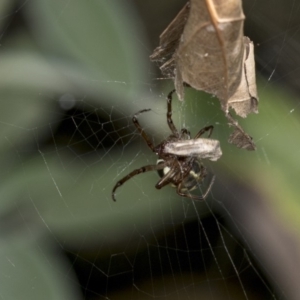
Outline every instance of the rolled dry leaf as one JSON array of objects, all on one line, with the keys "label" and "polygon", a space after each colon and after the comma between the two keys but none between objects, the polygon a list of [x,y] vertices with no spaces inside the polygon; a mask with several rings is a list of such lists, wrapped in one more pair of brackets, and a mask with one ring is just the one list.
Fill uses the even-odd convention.
[{"label": "rolled dry leaf", "polygon": [[243,66],[244,47],[243,34],[243,25],[245,17],[243,13],[240,0],[191,0],[191,8],[177,50],[174,55],[175,63],[175,86],[179,97],[182,101],[184,97],[183,88],[183,82],[198,90],[202,90],[217,96],[221,100],[229,99],[234,93],[239,85],[241,78]]},{"label": "rolled dry leaf", "polygon": [[255,64],[254,57],[254,48],[253,43],[248,37],[244,37],[244,43],[245,47],[244,56],[243,63],[244,61],[244,66],[240,83],[234,94],[223,104],[227,106],[223,109],[227,112],[229,111],[229,108],[233,108],[235,110],[236,114],[244,118],[250,113],[258,113],[258,102],[256,82]]}]

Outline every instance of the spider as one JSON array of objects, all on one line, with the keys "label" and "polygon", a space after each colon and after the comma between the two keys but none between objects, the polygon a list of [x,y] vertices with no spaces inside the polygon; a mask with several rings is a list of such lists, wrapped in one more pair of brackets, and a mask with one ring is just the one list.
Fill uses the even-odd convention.
[{"label": "spider", "polygon": [[[158,190],[169,184],[175,187],[178,195],[196,200],[204,200],[210,191],[215,180],[215,176],[213,176],[205,192],[202,196],[192,195],[189,192],[197,188],[198,184],[201,184],[208,173],[206,168],[202,165],[201,160],[207,158],[214,161],[220,158],[222,154],[221,148],[218,140],[209,139],[213,131],[213,126],[208,126],[201,129],[192,140],[189,132],[185,127],[178,132],[172,120],[172,96],[175,91],[174,89],[167,95],[167,122],[172,134],[165,140],[156,146],[152,142],[139,123],[137,117],[140,114],[151,110],[149,109],[144,109],[136,113],[132,119],[133,123],[149,147],[158,157],[157,164],[144,166],[131,172],[116,183],[112,191],[112,198],[115,202],[115,191],[127,181],[136,175],[150,171],[156,170],[161,178],[155,186]],[[208,132],[208,138],[199,138],[206,132]]]}]

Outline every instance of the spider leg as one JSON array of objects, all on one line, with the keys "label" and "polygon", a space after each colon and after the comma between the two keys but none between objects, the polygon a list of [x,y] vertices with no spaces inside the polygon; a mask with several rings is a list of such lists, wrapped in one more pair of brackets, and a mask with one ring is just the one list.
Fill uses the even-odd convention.
[{"label": "spider leg", "polygon": [[199,137],[205,133],[207,131],[209,131],[208,138],[210,137],[213,131],[214,127],[211,125],[212,126],[207,126],[203,128],[198,132],[194,138],[195,139],[199,138]]},{"label": "spider leg", "polygon": [[140,114],[152,110],[150,109],[144,109],[142,110],[141,110],[134,115],[132,119],[133,124],[134,124],[145,141],[150,149],[154,152],[155,152],[154,146],[151,140],[145,132],[144,130],[139,123],[137,117]]},{"label": "spider leg", "polygon": [[116,183],[112,191],[112,197],[113,201],[116,201],[115,196],[115,192],[117,189],[118,188],[134,176],[138,175],[138,174],[154,170],[158,170],[162,169],[167,165],[164,163],[161,164],[144,166],[138,169],[136,169],[131,172],[124,177]]},{"label": "spider leg", "polygon": [[184,129],[181,129],[181,138],[183,135],[187,135],[189,139],[191,138],[190,133],[186,128],[182,128]]},{"label": "spider leg", "polygon": [[167,99],[167,122],[170,129],[174,135],[178,136],[178,132],[173,122],[172,117],[172,97],[173,93],[177,90],[174,89],[168,94]]},{"label": "spider leg", "polygon": [[173,175],[177,172],[175,171],[170,170],[166,175],[161,178],[155,186],[158,189],[160,189],[165,186],[169,184],[171,181],[173,177]]},{"label": "spider leg", "polygon": [[210,191],[212,187],[215,180],[215,176],[213,176],[206,191],[202,196],[198,196],[190,194],[185,193],[181,191],[182,186],[181,182],[177,187],[176,191],[178,195],[200,201],[205,200],[205,199]]}]

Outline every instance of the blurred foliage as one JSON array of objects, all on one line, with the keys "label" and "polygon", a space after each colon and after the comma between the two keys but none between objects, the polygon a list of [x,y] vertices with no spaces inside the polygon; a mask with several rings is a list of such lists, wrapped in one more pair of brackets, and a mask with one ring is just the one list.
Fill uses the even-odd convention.
[{"label": "blurred foliage", "polygon": [[[173,230],[174,224],[179,224],[212,214],[206,203],[192,203],[186,198],[183,202],[170,186],[158,191],[153,187],[159,178],[154,172],[139,176],[118,190],[116,204],[111,201],[111,190],[114,182],[137,167],[155,162],[156,157],[147,147],[130,122],[132,114],[141,109],[150,107],[153,111],[141,116],[141,122],[146,131],[158,142],[169,134],[165,116],[166,108],[165,96],[172,88],[172,83],[156,80],[161,74],[154,72],[148,58],[154,46],[153,40],[169,22],[184,1],[175,1],[171,11],[169,2],[153,1],[54,1],[7,1],[0,2],[1,22],[0,96],[1,101],[0,122],[1,141],[0,145],[2,170],[0,215],[1,229],[1,296],[6,299],[80,299],[79,286],[68,264],[61,256],[61,250],[69,250],[77,260],[80,255],[80,249],[91,248],[94,252],[88,260],[90,267],[101,273],[93,264],[95,257],[109,257],[118,252],[131,254],[167,232]],[[271,40],[266,35],[258,37],[260,45],[257,49],[258,70],[276,81],[259,78],[259,113],[239,122],[253,137],[259,149],[255,152],[242,151],[227,143],[230,131],[216,99],[192,90],[187,90],[187,102],[180,103],[174,99],[174,120],[178,128],[185,126],[195,135],[203,126],[211,124],[215,126],[213,137],[221,141],[223,156],[219,163],[208,164],[218,178],[212,193],[214,200],[223,199],[225,208],[227,198],[234,198],[239,202],[245,201],[244,211],[240,210],[238,214],[248,213],[247,195],[237,196],[239,187],[249,187],[260,195],[269,212],[276,216],[276,225],[290,231],[297,250],[300,235],[298,174],[299,170],[299,98],[278,86],[289,73],[287,69],[277,68],[276,61],[288,59],[276,47],[272,53]],[[255,7],[246,2],[246,14],[255,35],[255,20],[271,25],[263,16],[257,17]],[[278,259],[267,238],[259,245],[257,258],[260,262],[259,250],[263,248]],[[255,236],[261,224],[256,219],[247,229],[249,234]],[[219,197],[218,190],[228,181],[227,193]],[[287,46],[291,41],[278,34],[281,45]],[[233,214],[229,214],[227,221],[234,223]],[[288,27],[283,27],[283,33],[290,34]],[[145,245],[140,246],[141,237],[145,237]],[[114,275],[107,266],[107,276]],[[298,262],[296,253],[293,257],[296,266]],[[273,7],[281,8],[277,0]],[[269,54],[274,60],[264,60]],[[228,209],[237,203],[229,202]],[[272,76],[274,70],[282,72]],[[209,205],[218,206],[213,200]],[[245,232],[245,241],[250,240]],[[147,40],[150,35],[150,46]]]},{"label": "blurred foliage", "polygon": [[[63,250],[63,245],[58,241],[73,241],[76,236],[81,242],[83,236],[102,236],[97,228],[108,228],[111,222],[109,216],[105,214],[105,208],[112,212],[110,197],[103,196],[103,189],[107,189],[110,194],[111,178],[117,173],[110,167],[114,162],[113,158],[105,159],[105,153],[110,157],[108,150],[101,150],[101,135],[98,141],[99,151],[93,145],[93,155],[99,159],[93,165],[84,155],[80,156],[81,147],[75,145],[88,137],[80,136],[76,141],[73,135],[76,129],[80,132],[82,123],[89,114],[98,115],[98,121],[104,119],[108,124],[115,113],[115,117],[122,118],[132,112],[132,98],[140,98],[143,87],[136,82],[147,82],[145,74],[146,63],[140,51],[140,43],[144,44],[137,16],[131,6],[120,1],[90,1],[87,5],[78,0],[68,4],[60,1],[28,1],[22,2],[2,1],[0,6],[2,31],[0,70],[1,74],[0,86],[1,104],[0,120],[1,124],[1,163],[2,167],[1,194],[1,226],[4,230],[6,238],[2,239],[1,282],[1,296],[7,299],[77,299],[74,275],[65,276],[68,272],[63,263],[58,263],[61,253],[51,254],[50,248],[54,246]],[[49,246],[49,241],[39,237],[42,232],[48,232],[49,237],[57,241],[56,245]],[[73,127],[66,123],[62,136],[60,124],[67,118],[73,122]],[[73,107],[74,116],[69,115],[63,108],[68,106]],[[104,230],[102,240],[111,234]],[[117,107],[116,111],[112,110],[113,101]],[[35,281],[25,282],[26,275],[30,279]],[[17,261],[18,272],[14,272]],[[73,131],[69,137],[67,131]]]}]

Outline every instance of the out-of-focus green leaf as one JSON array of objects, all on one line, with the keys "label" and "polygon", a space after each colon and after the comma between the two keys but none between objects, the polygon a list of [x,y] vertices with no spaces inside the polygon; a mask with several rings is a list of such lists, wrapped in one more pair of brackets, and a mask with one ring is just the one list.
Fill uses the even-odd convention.
[{"label": "out-of-focus green leaf", "polygon": [[125,102],[133,96],[137,96],[137,92],[142,86],[137,82],[142,82],[148,76],[145,72],[145,64],[149,59],[141,55],[140,46],[144,43],[137,16],[133,12],[130,3],[122,1],[99,1],[95,0],[85,1],[76,0],[69,3],[57,0],[51,1],[43,0],[28,3],[25,8],[28,16],[28,21],[41,48],[53,58],[60,57],[90,69],[90,75],[82,74],[81,79],[92,82],[100,88],[103,95],[120,98]]},{"label": "out-of-focus green leaf", "polygon": [[73,299],[71,300],[81,299],[80,290],[73,284],[77,281],[75,277],[70,271],[70,266],[51,245],[45,238],[43,242],[32,241],[28,242],[28,238],[32,238],[36,233],[27,231],[21,239],[11,238],[5,241],[1,239],[0,248],[0,253],[1,257],[0,262],[0,266],[1,270],[0,275],[0,294],[2,299],[12,300],[19,299],[29,299],[33,300],[38,299],[52,300],[53,299],[60,300]]},{"label": "out-of-focus green leaf", "polygon": [[3,28],[3,26],[7,20],[10,16],[10,8],[12,8],[16,1],[10,0],[3,0],[1,1],[0,2],[0,14],[1,16],[5,16],[8,18],[2,17],[0,19],[0,28]]}]

